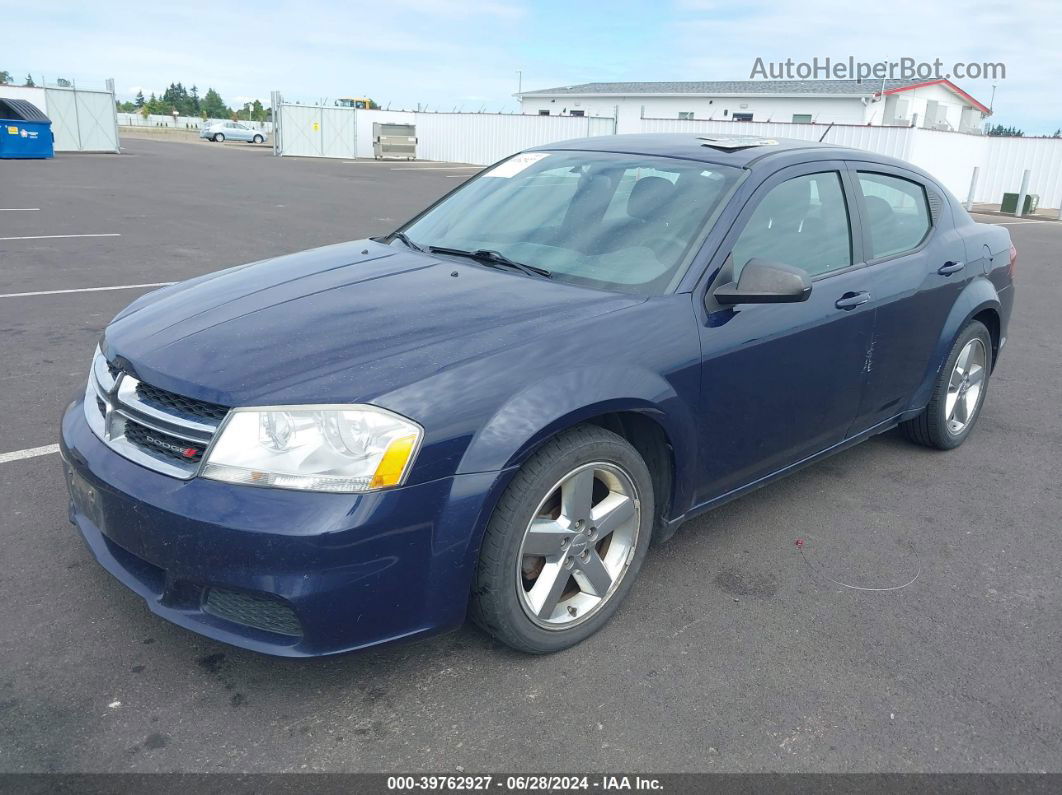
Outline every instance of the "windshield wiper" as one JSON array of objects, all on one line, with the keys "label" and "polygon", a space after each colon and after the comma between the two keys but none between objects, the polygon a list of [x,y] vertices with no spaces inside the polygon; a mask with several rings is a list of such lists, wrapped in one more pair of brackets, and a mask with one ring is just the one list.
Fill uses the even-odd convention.
[{"label": "windshield wiper", "polygon": [[468,257],[489,265],[512,268],[528,275],[533,275],[546,278],[552,278],[552,272],[544,268],[515,261],[497,251],[485,249],[470,250],[428,245],[428,251],[432,253]]},{"label": "windshield wiper", "polygon": [[399,231],[392,234],[391,239],[397,239],[413,250],[425,253],[426,249],[412,240],[403,232]]}]

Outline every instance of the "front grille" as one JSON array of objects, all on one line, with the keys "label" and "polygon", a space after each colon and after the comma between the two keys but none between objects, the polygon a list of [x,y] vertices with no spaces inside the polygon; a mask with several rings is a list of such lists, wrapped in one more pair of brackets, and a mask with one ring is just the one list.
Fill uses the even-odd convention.
[{"label": "front grille", "polygon": [[125,425],[125,438],[133,444],[178,461],[199,463],[205,450],[205,446],[191,443],[182,439],[159,432],[142,425],[128,418]]},{"label": "front grille", "polygon": [[250,593],[218,588],[209,588],[205,594],[202,607],[205,612],[239,624],[283,635],[299,637],[303,634],[300,622],[291,606],[281,598],[263,593]]},{"label": "front grille", "polygon": [[186,397],[140,382],[136,388],[136,394],[144,402],[160,410],[192,419],[219,422],[227,415],[228,408],[220,405]]},{"label": "front grille", "polygon": [[189,479],[197,473],[200,463],[228,410],[224,406],[179,395],[139,381],[128,368],[108,363],[98,349],[86,390],[85,413],[89,426],[100,439],[119,454],[149,469],[182,479]]}]

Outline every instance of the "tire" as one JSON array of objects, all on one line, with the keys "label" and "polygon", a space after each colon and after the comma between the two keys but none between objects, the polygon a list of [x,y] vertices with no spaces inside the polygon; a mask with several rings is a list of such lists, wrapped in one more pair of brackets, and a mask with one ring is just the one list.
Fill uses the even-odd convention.
[{"label": "tire", "polygon": [[252,140],[256,144],[260,144],[264,142],[264,138],[260,135],[255,135]]},{"label": "tire", "polygon": [[222,143],[224,142],[225,138],[224,134],[218,133],[219,134],[215,134],[214,139],[213,139],[215,142]]},{"label": "tire", "polygon": [[926,408],[916,417],[901,424],[901,428],[908,439],[921,445],[942,450],[954,449],[963,443],[973,429],[983,407],[992,366],[993,347],[991,337],[986,327],[978,321],[972,321],[962,329],[937,377],[931,398]]},{"label": "tire", "polygon": [[639,453],[622,437],[596,426],[584,425],[571,429],[549,441],[523,465],[504,492],[489,521],[481,547],[471,601],[471,619],[486,632],[512,648],[532,654],[552,653],[573,646],[602,628],[629,593],[650,545],[654,513],[654,495],[649,471]]}]

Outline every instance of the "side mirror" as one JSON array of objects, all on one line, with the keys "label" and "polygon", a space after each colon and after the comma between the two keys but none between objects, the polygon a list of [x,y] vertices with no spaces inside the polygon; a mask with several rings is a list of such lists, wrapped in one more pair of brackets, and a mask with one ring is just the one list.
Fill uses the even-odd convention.
[{"label": "side mirror", "polygon": [[745,265],[741,272],[737,283],[732,282],[721,286],[714,291],[714,300],[723,305],[732,305],[752,303],[790,303],[806,301],[810,295],[812,287],[809,277],[803,269],[781,263],[768,261],[758,258],[751,258]]}]

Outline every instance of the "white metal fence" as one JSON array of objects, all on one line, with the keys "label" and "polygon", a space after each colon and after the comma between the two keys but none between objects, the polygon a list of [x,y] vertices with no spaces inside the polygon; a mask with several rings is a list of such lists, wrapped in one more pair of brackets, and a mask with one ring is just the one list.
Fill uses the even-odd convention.
[{"label": "white metal fence", "polygon": [[[145,117],[139,113],[119,112],[116,114],[118,126],[141,127],[165,127],[183,129],[199,129],[214,123],[229,121],[229,118],[210,118],[204,119],[197,116],[176,116],[161,114],[149,114]],[[272,122],[250,121],[240,118],[240,123],[261,131],[272,132]]]},{"label": "white metal fence", "polygon": [[347,159],[373,157],[373,122],[412,124],[416,126],[418,159],[486,165],[526,148],[572,138],[610,134],[616,130],[612,118],[592,117],[552,117],[508,114],[440,113],[405,111],[365,110],[277,102],[274,94],[275,117],[277,125],[274,146],[277,155],[343,158]]},{"label": "white metal fence", "polygon": [[106,90],[92,90],[66,86],[28,87],[0,86],[0,97],[27,99],[51,119],[55,151],[60,152],[72,151],[119,152],[113,81],[108,80]]}]

